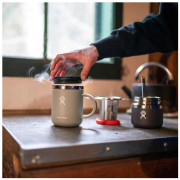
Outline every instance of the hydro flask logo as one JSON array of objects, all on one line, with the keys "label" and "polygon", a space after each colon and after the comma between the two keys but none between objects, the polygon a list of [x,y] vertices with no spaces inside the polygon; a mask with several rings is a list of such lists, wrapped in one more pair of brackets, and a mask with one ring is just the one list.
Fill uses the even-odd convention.
[{"label": "hydro flask logo", "polygon": [[141,115],[140,119],[144,118],[145,120],[146,118],[146,112],[145,111],[141,111],[140,113]]},{"label": "hydro flask logo", "polygon": [[61,105],[61,104],[65,105],[65,97],[64,96],[60,96],[59,101],[59,105]]}]

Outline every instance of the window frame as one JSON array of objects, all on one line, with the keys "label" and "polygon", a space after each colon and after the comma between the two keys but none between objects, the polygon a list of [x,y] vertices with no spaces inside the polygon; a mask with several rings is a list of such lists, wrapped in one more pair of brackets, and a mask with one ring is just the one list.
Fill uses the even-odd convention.
[{"label": "window frame", "polygon": [[[47,52],[48,32],[48,4],[46,1],[44,4],[44,42],[43,57],[41,58],[35,58],[8,56],[4,56],[2,57],[3,63],[3,76],[6,77],[33,77],[33,75],[40,73],[44,70],[47,65],[51,63],[51,59],[47,59]],[[121,68],[122,60],[119,58],[113,58],[113,63],[96,63],[91,69],[88,75],[95,79],[121,79]],[[112,28],[118,28],[122,26],[122,15],[123,7],[122,3],[113,3],[114,7],[114,27]],[[29,74],[29,70],[33,67],[34,69],[33,73]],[[97,24],[95,27],[97,31]],[[50,70],[47,71],[50,73]]]}]

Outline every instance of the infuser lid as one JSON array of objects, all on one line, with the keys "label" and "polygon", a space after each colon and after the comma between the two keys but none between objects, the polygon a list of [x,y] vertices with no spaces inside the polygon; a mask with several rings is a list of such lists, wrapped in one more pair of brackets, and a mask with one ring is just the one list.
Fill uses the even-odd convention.
[{"label": "infuser lid", "polygon": [[53,80],[54,84],[78,84],[82,83],[82,81],[80,77],[53,77]]},{"label": "infuser lid", "polygon": [[95,99],[102,100],[122,100],[122,97],[114,96],[103,96],[105,97],[101,96],[97,96],[96,98],[95,96]]}]

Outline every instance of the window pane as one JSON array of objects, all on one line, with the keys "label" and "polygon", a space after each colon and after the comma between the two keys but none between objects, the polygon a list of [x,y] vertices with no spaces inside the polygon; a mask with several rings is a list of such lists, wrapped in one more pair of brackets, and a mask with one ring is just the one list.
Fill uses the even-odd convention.
[{"label": "window pane", "polygon": [[48,11],[48,57],[50,58],[54,58],[57,54],[66,52],[77,49],[86,47],[87,46],[94,41],[94,7],[95,7],[94,3],[87,2],[89,3],[47,3],[49,4]]},{"label": "window pane", "polygon": [[[109,36],[113,29],[114,25],[114,6],[112,2],[105,2],[103,3],[97,3],[96,10],[96,11],[100,11],[95,13],[99,16],[100,21],[99,22],[99,23],[96,22],[96,29],[98,35],[96,40],[104,38],[108,36]],[[101,61],[98,61],[98,63],[113,63],[113,59],[111,58],[106,58]],[[98,21],[98,18],[95,19]]]},{"label": "window pane", "polygon": [[6,56],[19,56],[37,58],[42,58],[43,56],[43,42],[44,20],[43,3],[3,3],[3,55]]}]

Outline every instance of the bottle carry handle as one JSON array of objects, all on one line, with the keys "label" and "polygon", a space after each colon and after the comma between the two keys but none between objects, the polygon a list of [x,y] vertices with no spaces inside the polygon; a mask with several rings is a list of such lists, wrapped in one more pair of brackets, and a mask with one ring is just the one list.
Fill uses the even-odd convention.
[{"label": "bottle carry handle", "polygon": [[96,111],[97,109],[97,103],[95,99],[92,95],[84,93],[83,95],[82,93],[82,96],[87,98],[91,100],[93,103],[93,110],[91,111],[92,112],[86,115],[82,115],[82,119],[91,117]]}]

